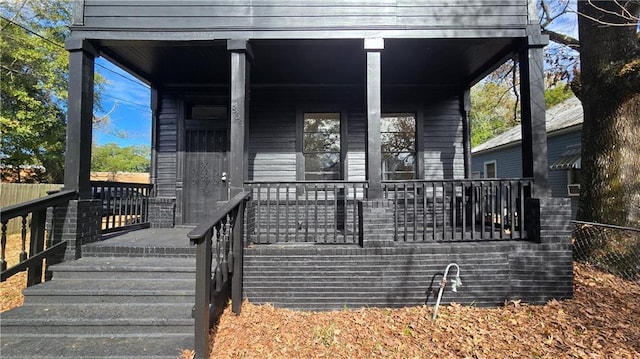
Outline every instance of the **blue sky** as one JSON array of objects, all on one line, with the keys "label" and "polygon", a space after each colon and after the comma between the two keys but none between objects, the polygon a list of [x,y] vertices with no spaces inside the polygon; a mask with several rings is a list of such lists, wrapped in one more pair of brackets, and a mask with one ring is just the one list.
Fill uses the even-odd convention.
[{"label": "blue sky", "polygon": [[[107,128],[94,130],[93,138],[97,145],[103,145],[107,143],[115,143],[123,147],[133,145],[151,145],[151,125],[150,90],[148,86],[103,58],[97,58],[95,70],[103,76],[107,81],[102,98],[102,111],[96,111],[96,116],[103,116],[110,111],[109,116],[110,120]],[[124,136],[117,135],[122,133]]]}]

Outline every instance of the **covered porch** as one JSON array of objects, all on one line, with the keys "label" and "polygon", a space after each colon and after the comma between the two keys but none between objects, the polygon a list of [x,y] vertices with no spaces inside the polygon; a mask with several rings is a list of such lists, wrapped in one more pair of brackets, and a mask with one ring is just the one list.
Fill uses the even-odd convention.
[{"label": "covered porch", "polygon": [[[261,244],[284,242],[349,243],[365,246],[386,246],[398,242],[501,240],[538,240],[526,226],[540,209],[530,207],[531,200],[548,196],[541,46],[545,39],[533,35],[525,38],[419,39],[394,38],[281,40],[273,39],[210,41],[73,40],[68,43],[73,74],[85,74],[71,79],[71,94],[79,100],[69,113],[69,136],[81,139],[68,144],[66,188],[77,189],[82,199],[90,197],[85,137],[91,138],[87,114],[91,112],[93,98],[80,89],[92,84],[93,57],[102,55],[147,82],[152,88],[152,193],[149,202],[163,218],[150,217],[151,226],[195,225],[207,220],[219,205],[243,190],[252,192],[246,215],[246,242]],[[470,164],[469,88],[509,58],[520,57],[523,135],[523,177],[510,179],[471,179]],[[367,228],[381,221],[387,225],[367,239]]]}]

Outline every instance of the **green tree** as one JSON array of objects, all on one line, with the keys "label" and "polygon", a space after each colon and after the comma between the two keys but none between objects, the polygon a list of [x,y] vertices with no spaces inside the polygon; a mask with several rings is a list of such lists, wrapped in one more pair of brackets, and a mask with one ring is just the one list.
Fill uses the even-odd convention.
[{"label": "green tree", "polygon": [[[2,13],[0,20],[1,35],[0,42],[0,70],[1,83],[0,131],[2,135],[0,157],[2,164],[11,166],[19,179],[19,167],[26,165],[40,165],[46,168],[44,181],[59,183],[63,181],[64,162],[68,68],[68,54],[63,45],[69,34],[68,24],[71,17],[71,0],[22,0],[22,1],[0,1]],[[97,75],[96,108],[100,108],[99,98],[104,81]]]},{"label": "green tree", "polygon": [[57,44],[63,43],[67,35],[66,20],[70,17],[66,1],[25,2],[3,2],[0,23],[2,34],[0,42],[0,64],[2,72],[1,91],[0,127],[2,134],[2,144],[1,155],[3,164],[12,166],[19,173],[18,166],[31,164],[45,166],[48,181],[61,183],[63,174],[63,154],[65,146],[65,110],[68,58],[67,52]]},{"label": "green tree", "polygon": [[498,135],[519,123],[519,114],[515,108],[517,108],[516,100],[510,89],[510,85],[509,81],[488,79],[483,82],[475,86],[471,90],[471,110],[470,114],[471,130],[472,137],[471,142],[472,148]]},{"label": "green tree", "polygon": [[150,168],[150,146],[133,146],[121,147],[114,143],[109,143],[104,145],[94,146],[92,153],[92,171],[116,173],[117,172],[148,172]]}]

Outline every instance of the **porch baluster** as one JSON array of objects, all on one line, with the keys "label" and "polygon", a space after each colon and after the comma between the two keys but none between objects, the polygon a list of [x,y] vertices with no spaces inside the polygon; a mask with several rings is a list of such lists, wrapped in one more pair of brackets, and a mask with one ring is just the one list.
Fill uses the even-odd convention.
[{"label": "porch baluster", "polygon": [[423,181],[421,184],[422,196],[422,222],[423,226],[422,235],[422,240],[425,241],[427,240],[427,205],[426,207],[427,200],[427,196],[426,185]]},{"label": "porch baluster", "polygon": [[305,220],[304,225],[305,223],[304,234],[304,240],[305,242],[309,241],[309,191],[306,185],[303,186],[305,193]]},{"label": "porch baluster", "polygon": [[285,241],[289,243],[289,229],[290,225],[289,208],[289,189],[290,189],[288,184],[285,184],[285,236]]},{"label": "porch baluster", "polygon": [[28,256],[27,257],[26,246],[26,237],[27,231],[26,227],[27,223],[27,215],[24,215],[20,218],[22,218],[21,223],[21,251],[19,255],[20,262],[22,262],[26,260]]},{"label": "porch baluster", "polygon": [[298,184],[295,184],[295,197],[294,216],[295,214],[294,223],[295,230],[294,237],[294,242],[298,242],[299,223],[299,219],[298,217],[300,208],[299,203],[299,188]]},{"label": "porch baluster", "polygon": [[3,219],[2,222],[1,226],[0,245],[0,271],[3,271],[7,269],[7,263],[5,255],[6,253],[6,244],[7,238],[6,234],[7,230],[7,226],[8,220]]},{"label": "porch baluster", "polygon": [[339,215],[338,210],[338,187],[334,182],[333,187],[333,203],[334,213],[335,213],[333,217],[333,242],[336,243],[338,242],[338,219]]},{"label": "porch baluster", "polygon": [[413,197],[413,242],[417,241],[417,230],[418,220],[417,213],[418,215],[417,209],[418,193],[417,189],[418,189],[417,183],[412,183]]}]

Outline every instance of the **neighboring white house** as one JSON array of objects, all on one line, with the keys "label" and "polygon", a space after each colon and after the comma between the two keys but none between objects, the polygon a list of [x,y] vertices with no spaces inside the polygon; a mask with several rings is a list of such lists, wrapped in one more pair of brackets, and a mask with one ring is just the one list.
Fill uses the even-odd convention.
[{"label": "neighboring white house", "polygon": [[[583,111],[581,103],[575,96],[549,109],[546,114],[548,162],[550,166],[549,181],[553,197],[570,197],[572,201],[572,211],[575,218],[580,190],[581,153],[581,137],[583,117]],[[516,178],[522,176],[521,149],[521,127],[519,125],[477,146],[472,149],[472,170],[475,177],[486,178]]]}]

